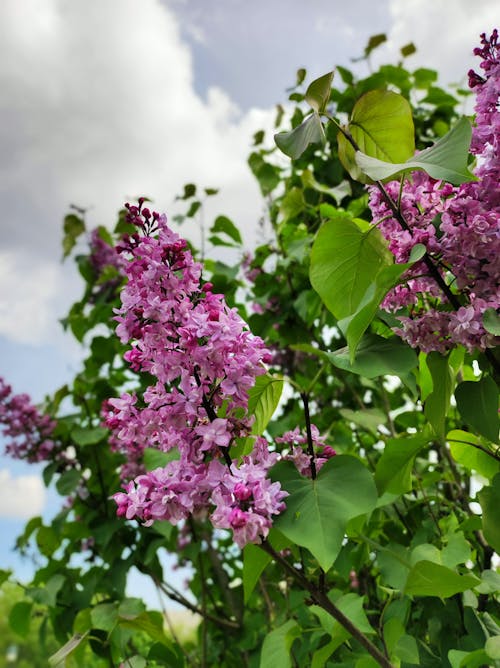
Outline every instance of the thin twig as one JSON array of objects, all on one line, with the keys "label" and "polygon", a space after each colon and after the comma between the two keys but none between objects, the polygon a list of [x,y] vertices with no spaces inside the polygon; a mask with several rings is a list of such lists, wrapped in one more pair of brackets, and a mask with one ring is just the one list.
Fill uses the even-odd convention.
[{"label": "thin twig", "polygon": [[311,427],[311,421],[310,417],[308,396],[305,392],[300,395],[303,403],[306,427],[307,441],[307,445],[308,453],[310,457],[310,462],[311,478],[314,480],[317,474],[315,460],[315,455]]}]

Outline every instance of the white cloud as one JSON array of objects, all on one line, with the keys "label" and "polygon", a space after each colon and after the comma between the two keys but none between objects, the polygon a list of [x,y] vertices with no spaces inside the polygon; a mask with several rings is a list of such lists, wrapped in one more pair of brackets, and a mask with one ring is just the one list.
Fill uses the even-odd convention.
[{"label": "white cloud", "polygon": [[46,491],[39,476],[33,475],[25,475],[14,478],[8,470],[4,469],[0,469],[0,517],[9,518],[24,519],[41,514],[44,508],[46,499]]},{"label": "white cloud", "polygon": [[[117,210],[125,200],[141,194],[151,195],[160,209],[172,213],[174,199],[187,181],[221,189],[222,197],[212,202],[206,218],[213,212],[230,214],[248,232],[260,216],[261,201],[256,184],[246,164],[252,133],[263,125],[269,126],[275,112],[252,110],[242,115],[222,89],[212,88],[204,102],[194,91],[191,53],[181,38],[175,15],[157,0],[102,0],[98,3],[24,0],[7,0],[0,5],[0,80],[4,102],[0,114],[0,142],[4,148],[0,166],[0,196],[4,201],[4,271],[10,279],[3,296],[2,310],[33,321],[27,339],[42,342],[53,335],[44,319],[54,320],[64,314],[54,306],[60,301],[69,303],[68,290],[59,268],[61,219],[69,203],[90,207],[89,218],[93,223],[113,224]],[[0,331],[17,339],[19,330],[7,323]],[[20,277],[19,266],[24,265],[27,271]]]},{"label": "white cloud", "polygon": [[466,73],[471,67],[478,68],[480,60],[472,55],[472,49],[479,44],[479,34],[485,32],[489,35],[491,31],[498,23],[498,0],[483,0],[473,3],[468,0],[406,0],[390,0],[389,9],[392,20],[392,26],[388,35],[390,41],[389,48],[393,59],[398,59],[400,47],[413,40],[418,52],[407,61],[411,70],[421,65],[440,71],[440,82],[445,83],[463,83],[467,81]]},{"label": "white cloud", "polygon": [[17,252],[12,250],[5,252],[0,252],[0,282],[2,289],[0,296],[0,333],[11,339],[21,343],[34,343],[40,338],[47,338],[53,333],[53,323],[49,320],[53,310],[52,299],[59,289],[61,284],[59,267],[42,257],[21,251]]}]

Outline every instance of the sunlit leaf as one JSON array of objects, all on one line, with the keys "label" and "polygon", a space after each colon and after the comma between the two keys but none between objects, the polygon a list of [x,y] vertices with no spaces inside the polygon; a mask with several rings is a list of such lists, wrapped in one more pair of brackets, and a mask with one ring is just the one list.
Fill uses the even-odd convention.
[{"label": "sunlit leaf", "polygon": [[248,413],[255,416],[255,420],[252,426],[252,434],[261,435],[264,431],[278,405],[283,387],[283,379],[279,377],[271,376],[267,374],[257,377],[255,384],[249,391],[248,406]]},{"label": "sunlit leaf", "polygon": [[400,163],[413,155],[415,149],[414,136],[414,129],[411,108],[408,102],[403,96],[388,90],[374,90],[366,93],[355,103],[348,126],[348,131],[356,143],[359,149],[355,154],[354,148],[342,133],[338,134],[339,157],[344,166],[349,172],[352,178],[366,182],[363,178],[363,173],[367,173],[358,162],[357,157],[360,152],[375,159],[391,163]]},{"label": "sunlit leaf", "polygon": [[403,172],[415,170],[422,170],[428,173],[434,179],[447,181],[455,185],[475,180],[468,168],[468,154],[472,133],[470,122],[463,116],[452,129],[432,146],[422,151],[404,162],[384,159],[372,155],[365,150],[357,151],[355,157],[355,162],[363,173],[373,180],[383,180],[394,178]]},{"label": "sunlit leaf", "polygon": [[345,213],[339,213],[335,218],[327,221],[320,229],[314,242],[311,253],[310,281],[313,287],[320,296],[327,307],[339,320],[353,314],[378,274],[383,268],[392,264],[392,256],[387,247],[387,243],[377,228],[370,228],[365,232]]},{"label": "sunlit leaf", "polygon": [[295,619],[290,619],[281,626],[268,633],[264,639],[261,652],[260,664],[260,668],[291,668],[292,662],[290,655],[290,651],[294,640],[301,634],[301,630]]},{"label": "sunlit leaf", "polygon": [[310,106],[317,112],[321,112],[325,109],[330,97],[332,83],[334,72],[332,71],[311,82],[306,91],[305,95],[305,99]]},{"label": "sunlit leaf", "polygon": [[405,594],[411,596],[434,596],[442,598],[449,598],[455,594],[460,593],[472,588],[480,582],[478,578],[472,574],[460,575],[453,570],[439,564],[427,560],[423,560],[416,563],[409,573],[405,589]]}]

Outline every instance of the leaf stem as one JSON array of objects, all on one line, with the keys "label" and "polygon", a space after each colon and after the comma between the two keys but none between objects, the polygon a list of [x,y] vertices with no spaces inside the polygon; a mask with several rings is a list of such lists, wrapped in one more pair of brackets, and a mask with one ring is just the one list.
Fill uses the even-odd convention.
[{"label": "leaf stem", "polygon": [[310,457],[310,463],[311,477],[314,481],[316,479],[317,473],[315,461],[315,456],[313,440],[312,435],[310,414],[309,407],[309,401],[307,393],[304,392],[300,395],[303,403],[306,427],[307,441],[307,445],[308,453]]}]

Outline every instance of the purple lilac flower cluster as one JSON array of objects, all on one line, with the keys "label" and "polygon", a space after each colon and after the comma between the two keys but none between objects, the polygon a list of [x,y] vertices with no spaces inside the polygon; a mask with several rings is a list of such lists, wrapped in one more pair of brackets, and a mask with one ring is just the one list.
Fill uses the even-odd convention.
[{"label": "purple lilac flower cluster", "polygon": [[248,393],[258,375],[264,374],[269,355],[261,339],[253,336],[235,310],[228,308],[222,295],[212,293],[212,284],[201,282],[202,266],[193,259],[185,242],[167,226],[166,217],[143,207],[141,200],[138,207],[128,205],[128,220],[137,226],[138,232],[124,240],[120,250],[128,258],[125,268],[128,281],[121,294],[122,306],[117,312],[117,332],[122,342],[132,342],[132,348],[124,355],[133,370],[152,374],[158,381],[147,388],[142,397],[128,393],[106,402],[103,411],[106,425],[111,429],[113,447],[123,452],[129,461],[121,475],[126,478],[137,473],[141,455],[146,447],[153,447],[176,457],[165,466],[139,476],[126,484],[125,491],[114,495],[119,514],[129,519],[135,517],[149,524],[156,520],[167,520],[174,524],[191,516],[205,516],[215,507],[210,519],[216,528],[232,529],[238,546],[265,537],[271,526],[271,517],[284,509],[283,499],[287,496],[278,483],[272,483],[265,475],[278,456],[269,453],[266,439],[259,439],[250,455],[239,465],[229,452],[235,439],[249,435],[253,419],[247,412]]},{"label": "purple lilac flower cluster", "polygon": [[26,394],[13,394],[11,386],[5,383],[4,379],[0,377],[0,424],[4,425],[2,432],[3,436],[7,438],[5,453],[15,459],[24,459],[31,463],[45,461],[53,457],[56,444],[52,438],[52,434],[56,426],[56,422],[47,415],[42,414],[31,402],[30,397]]},{"label": "purple lilac flower cluster", "polygon": [[[387,311],[397,311],[403,307],[408,309],[409,317],[399,317],[402,325],[397,332],[412,346],[423,350],[445,352],[457,344],[463,344],[468,350],[492,348],[497,341],[483,326],[482,318],[486,309],[500,307],[500,191],[500,113],[498,106],[500,87],[500,48],[496,29],[489,39],[483,34],[481,38],[482,47],[473,52],[482,57],[481,67],[484,71],[484,77],[469,71],[469,82],[477,95],[475,110],[476,118],[470,151],[477,156],[476,180],[457,187],[434,180],[422,172],[414,173],[404,186],[401,201],[401,210],[410,230],[403,230],[391,214],[379,191],[374,188],[370,188],[370,205],[374,221],[387,239],[397,262],[407,262],[414,244],[423,244],[444,278],[461,293],[462,306],[453,309],[433,278],[428,275],[422,261],[405,274],[405,281],[388,294],[382,305]],[[399,182],[387,183],[388,193],[396,200],[399,192]]]},{"label": "purple lilac flower cluster", "polygon": [[118,252],[116,248],[105,241],[100,235],[99,228],[91,230],[89,243],[90,249],[89,262],[99,276],[106,267],[114,267],[122,275],[124,268],[126,262],[122,255]]},{"label": "purple lilac flower cluster", "polygon": [[[284,460],[288,460],[293,462],[300,474],[306,477],[311,477],[311,457],[304,449],[308,442],[308,438],[306,433],[298,428],[287,432],[280,437],[275,438],[277,443],[290,446],[290,452],[282,457]],[[311,440],[315,451],[320,453],[314,458],[316,473],[331,458],[336,455],[336,452],[331,446],[327,445],[321,437],[318,429],[313,423],[311,426]]]}]

